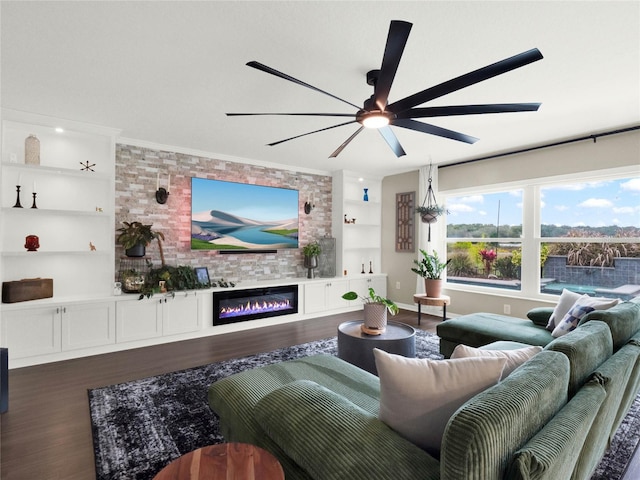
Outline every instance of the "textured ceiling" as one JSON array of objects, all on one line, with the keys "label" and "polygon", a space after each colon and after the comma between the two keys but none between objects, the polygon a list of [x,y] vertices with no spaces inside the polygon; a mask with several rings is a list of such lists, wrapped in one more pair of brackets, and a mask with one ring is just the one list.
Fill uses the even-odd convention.
[{"label": "textured ceiling", "polygon": [[[214,154],[226,158],[287,165],[304,170],[326,172],[343,169],[384,175],[414,169],[429,162],[448,163],[515,149],[640,124],[640,3],[635,1],[501,2],[306,1],[302,2],[247,1],[101,2],[1,2],[1,99],[3,107],[119,128],[125,138]],[[543,102],[539,112],[435,118],[430,123],[481,138],[476,144],[470,145],[398,128],[393,129],[408,155],[396,159],[377,131],[362,132],[335,160],[327,157],[358,128],[351,124],[270,147],[265,144],[339,123],[345,119],[302,117],[227,117],[224,112],[353,112],[350,107],[329,97],[245,66],[246,62],[256,60],[359,105],[373,93],[365,80],[366,71],[380,67],[390,21],[398,18],[414,24],[390,94],[389,102],[537,46],[544,56],[542,60],[430,102],[427,106],[511,102]]]}]

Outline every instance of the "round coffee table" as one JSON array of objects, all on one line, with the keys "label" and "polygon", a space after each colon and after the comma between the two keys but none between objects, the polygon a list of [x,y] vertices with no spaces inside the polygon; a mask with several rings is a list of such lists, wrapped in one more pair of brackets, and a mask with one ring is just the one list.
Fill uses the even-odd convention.
[{"label": "round coffee table", "polygon": [[178,458],[166,466],[153,479],[155,480],[285,480],[283,469],[275,457],[268,452],[256,446],[240,443],[224,443],[201,448],[188,453]]},{"label": "round coffee table", "polygon": [[350,321],[339,324],[337,337],[338,351],[338,357],[371,373],[377,375],[373,349],[377,348],[390,353],[402,355],[411,358],[415,358],[415,329],[411,326],[396,322],[388,322],[385,332],[379,335],[369,335],[361,331],[362,321]]}]

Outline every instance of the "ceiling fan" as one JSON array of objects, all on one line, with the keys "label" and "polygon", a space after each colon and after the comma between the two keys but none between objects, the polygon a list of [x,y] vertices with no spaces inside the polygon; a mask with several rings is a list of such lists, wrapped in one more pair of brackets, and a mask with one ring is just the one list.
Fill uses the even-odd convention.
[{"label": "ceiling fan", "polygon": [[390,126],[400,127],[471,144],[475,143],[479,138],[415,120],[421,118],[478,114],[537,111],[541,103],[519,103],[464,105],[416,108],[417,106],[466,87],[505,73],[542,59],[541,51],[535,48],[439,84],[389,104],[387,103],[390,90],[412,26],[409,22],[395,20],[391,22],[381,68],[367,72],[367,84],[374,86],[374,93],[361,107],[293,77],[256,61],[247,62],[248,66],[308,88],[331,97],[357,109],[356,113],[227,113],[227,116],[271,115],[304,116],[349,117],[353,120],[267,144],[272,146],[308,135],[359,122],[360,127],[329,156],[337,157],[344,149],[365,127],[377,129],[396,156],[400,157],[406,154]]}]

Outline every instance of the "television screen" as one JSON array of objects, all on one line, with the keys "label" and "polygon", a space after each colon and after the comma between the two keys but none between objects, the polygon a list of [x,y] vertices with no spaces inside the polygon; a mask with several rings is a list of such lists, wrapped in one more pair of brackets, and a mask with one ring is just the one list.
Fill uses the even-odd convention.
[{"label": "television screen", "polygon": [[299,195],[297,190],[200,178],[192,178],[191,233],[191,250],[247,251],[269,251],[288,248],[298,248],[298,229]]}]

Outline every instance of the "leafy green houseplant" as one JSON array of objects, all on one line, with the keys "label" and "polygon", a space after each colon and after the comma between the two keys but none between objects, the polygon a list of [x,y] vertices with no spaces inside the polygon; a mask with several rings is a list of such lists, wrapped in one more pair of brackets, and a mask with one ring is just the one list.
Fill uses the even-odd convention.
[{"label": "leafy green houseplant", "polygon": [[419,260],[414,259],[413,261],[416,266],[411,268],[412,271],[425,279],[425,291],[427,296],[431,298],[439,298],[441,294],[442,284],[441,276],[444,271],[451,261],[449,258],[445,263],[441,261],[436,251],[433,249],[433,254],[429,254],[425,249],[419,249],[423,257]]},{"label": "leafy green houseplant", "polygon": [[422,277],[428,279],[440,279],[443,272],[451,261],[449,258],[445,263],[441,262],[437,253],[434,249],[432,254],[428,254],[425,249],[420,249],[423,258],[419,260],[414,259],[413,261],[416,267],[411,268],[412,271]]},{"label": "leafy green houseplant", "polygon": [[350,291],[342,295],[343,299],[351,301],[361,298],[364,303],[364,319],[363,332],[376,335],[385,332],[387,321],[387,312],[393,315],[397,314],[399,310],[398,306],[393,301],[376,294],[374,288],[368,288],[368,297],[360,297],[357,292]]},{"label": "leafy green houseplant", "polygon": [[318,267],[318,255],[322,252],[320,247],[319,242],[315,241],[306,245],[302,248],[304,257],[304,267],[307,268],[307,278],[314,278],[314,269]]},{"label": "leafy green houseplant", "polygon": [[129,222],[123,221],[123,226],[116,230],[119,232],[117,242],[124,247],[126,255],[132,257],[140,257],[145,255],[147,246],[156,238],[159,245],[163,265],[164,263],[161,241],[165,239],[162,232],[152,230],[152,225],[146,225],[137,221]]},{"label": "leafy green houseplant", "polygon": [[150,268],[148,272],[146,281],[140,292],[140,299],[151,296],[156,293],[163,293],[162,284],[164,287],[164,291],[172,292],[182,290],[193,290],[198,289],[207,288],[211,285],[202,283],[201,284],[192,266],[173,266],[163,265],[158,268]]}]

